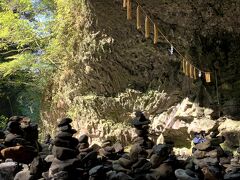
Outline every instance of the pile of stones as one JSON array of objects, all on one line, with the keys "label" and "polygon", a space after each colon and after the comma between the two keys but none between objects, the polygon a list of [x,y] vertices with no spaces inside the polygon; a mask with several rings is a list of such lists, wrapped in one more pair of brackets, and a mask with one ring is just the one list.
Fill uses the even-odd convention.
[{"label": "pile of stones", "polygon": [[133,142],[134,144],[138,144],[145,149],[148,150],[152,149],[153,145],[154,145],[153,141],[149,139],[148,134],[149,136],[149,128],[150,120],[146,119],[146,118],[142,112],[138,111],[135,113],[135,117],[132,122],[132,123],[135,129],[137,135],[138,136],[134,138]]},{"label": "pile of stones", "polygon": [[78,140],[79,142],[79,143],[77,147],[78,151],[79,151],[78,158],[80,159],[84,158],[87,154],[93,151],[93,148],[91,147],[89,147],[89,143],[88,141],[89,137],[88,136],[84,134],[85,135],[80,136]]},{"label": "pile of stones", "polygon": [[175,174],[178,179],[182,180],[187,178],[188,179],[196,180],[201,179],[211,179],[215,180],[220,179],[218,180],[223,179],[223,168],[220,164],[222,163],[219,161],[225,159],[225,154],[223,150],[220,145],[225,140],[223,136],[217,136],[216,133],[213,133],[206,137],[206,138],[203,142],[199,143],[194,146],[193,156],[186,161],[187,163],[185,167],[185,171],[184,169],[179,169],[175,171]]},{"label": "pile of stones", "polygon": [[225,171],[227,173],[224,175],[224,179],[227,180],[239,180],[240,178],[240,148],[238,148],[237,151],[237,155],[231,159],[230,163],[227,167]]},{"label": "pile of stones", "polygon": [[115,151],[115,148],[114,148],[111,140],[107,140],[103,141],[100,150],[99,148],[99,153],[102,158],[103,156],[103,159],[114,160],[118,159],[117,158],[117,155]]},{"label": "pile of stones", "polygon": [[108,174],[109,178],[110,179],[114,179],[114,177],[118,177],[118,176],[127,178],[128,179],[137,178],[142,175],[147,173],[151,168],[151,163],[146,159],[148,155],[148,154],[144,148],[137,144],[136,144],[132,146],[129,154],[126,154],[117,160],[113,162],[112,167],[113,165],[113,170],[112,172]]},{"label": "pile of stones", "polygon": [[74,138],[73,136],[76,132],[76,130],[72,129],[71,125],[69,124],[73,121],[69,118],[64,118],[59,122],[58,127],[58,132],[53,142],[52,155],[53,153],[54,158],[48,171],[44,173],[43,174],[44,178],[47,179],[78,179],[78,175],[81,170],[77,168],[80,167],[81,161],[77,158],[78,152],[77,148],[78,144],[78,139]]},{"label": "pile of stones", "polygon": [[225,140],[223,136],[216,136],[216,135],[214,132],[213,134],[206,138],[206,140],[202,143],[196,144],[195,147],[196,151],[193,153],[194,161],[193,159],[194,164],[201,168],[205,178],[208,177],[214,177],[220,179],[223,177],[222,171],[222,167],[219,165],[220,161],[219,162],[220,158],[224,156],[224,152],[220,145]]},{"label": "pile of stones", "polygon": [[161,179],[171,180],[172,179],[176,179],[174,172],[178,163],[177,159],[172,157],[171,153],[172,151],[172,146],[167,144],[164,144],[154,145],[152,153],[149,161],[148,157],[148,153],[143,147],[138,144],[134,144],[131,148],[130,153],[128,154],[123,155],[122,157],[117,160],[113,162],[113,170],[112,172],[107,175],[109,175],[109,179],[114,179],[114,177],[120,177],[128,179],[144,179],[148,180]]},{"label": "pile of stones", "polygon": [[13,116],[13,117],[9,119],[6,130],[6,136],[4,140],[4,142],[1,148],[2,149],[0,155],[3,159],[7,159],[9,158],[16,162],[26,164],[30,164],[36,155],[37,157],[38,151],[31,142],[26,140],[24,137],[24,132],[22,128],[20,126],[20,122],[23,118],[20,116]]},{"label": "pile of stones", "polygon": [[[118,142],[114,143],[110,140],[104,140],[101,146],[95,145],[90,146],[88,135],[81,135],[78,140],[73,136],[76,132],[71,125],[72,120],[69,118],[64,118],[58,123],[56,136],[52,142],[52,154],[47,156],[39,154],[39,156],[29,153],[32,158],[28,158],[28,152],[36,152],[31,142],[27,140],[23,134],[19,121],[14,119],[10,121],[7,126],[8,131],[6,135],[0,133],[0,139],[5,138],[0,147],[1,152],[0,154],[1,158],[4,162],[0,163],[0,179],[4,179],[25,180],[33,179],[70,180],[97,180],[101,179],[116,180],[155,180],[159,179],[164,180],[199,180],[203,179],[208,180],[236,180],[240,179],[240,148],[236,149],[238,154],[233,157],[223,151],[220,145],[225,140],[223,136],[217,136],[215,132],[209,135],[201,137],[201,141],[196,141],[193,151],[193,155],[186,160],[180,160],[173,154],[173,142],[166,142],[166,144],[161,144],[155,145],[149,138],[149,127],[150,121],[146,118],[142,112],[136,112],[136,116],[132,122],[137,134],[129,153],[125,152],[123,146]],[[5,160],[9,157],[17,162]],[[23,165],[19,168],[19,162],[29,165]],[[30,151],[31,147],[34,150]],[[23,167],[22,171],[19,169]]]},{"label": "pile of stones", "polygon": [[152,165],[152,169],[150,173],[149,172],[149,177],[152,177],[152,179],[175,179],[175,176],[174,171],[179,165],[179,163],[175,155],[171,152],[173,152],[173,148],[172,144],[158,144],[153,147],[153,152],[150,158],[150,161]]}]

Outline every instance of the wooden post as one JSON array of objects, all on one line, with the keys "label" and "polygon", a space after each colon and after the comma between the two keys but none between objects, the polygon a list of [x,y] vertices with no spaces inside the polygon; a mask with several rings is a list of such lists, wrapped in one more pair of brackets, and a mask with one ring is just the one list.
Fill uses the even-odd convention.
[{"label": "wooden post", "polygon": [[154,26],[154,44],[157,44],[158,42],[158,31],[157,24],[155,21]]},{"label": "wooden post", "polygon": [[185,61],[185,66],[186,74],[185,72],[186,76],[189,76],[189,67],[188,63],[189,65],[188,61]]},{"label": "wooden post", "polygon": [[137,28],[138,30],[141,29],[141,25],[140,12],[140,7],[138,4],[137,9]]},{"label": "wooden post", "polygon": [[190,73],[189,71],[190,77],[191,78],[193,78],[193,67],[190,63],[189,65],[189,69]]},{"label": "wooden post", "polygon": [[193,76],[196,81],[197,78],[197,72],[195,67],[194,66],[193,72]]},{"label": "wooden post", "polygon": [[205,78],[207,83],[211,82],[211,77],[210,72],[205,72]]},{"label": "wooden post", "polygon": [[145,19],[145,38],[149,38],[150,36],[150,24],[148,16],[146,16]]},{"label": "wooden post", "polygon": [[132,19],[132,13],[131,0],[127,0],[127,19],[130,20]]},{"label": "wooden post", "polygon": [[186,73],[185,62],[184,58],[182,61],[182,68],[184,75]]},{"label": "wooden post", "polygon": [[123,0],[123,8],[126,8],[127,4],[127,0]]}]

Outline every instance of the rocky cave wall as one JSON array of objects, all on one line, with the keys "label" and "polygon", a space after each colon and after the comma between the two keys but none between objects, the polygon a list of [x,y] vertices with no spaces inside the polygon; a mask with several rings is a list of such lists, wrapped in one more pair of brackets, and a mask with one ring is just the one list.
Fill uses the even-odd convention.
[{"label": "rocky cave wall", "polygon": [[[139,1],[147,11],[149,16],[157,21],[159,27],[178,50],[190,59],[192,64],[205,71],[211,71],[212,75],[216,75],[211,83],[206,83],[200,78],[194,81],[181,73],[181,58],[175,53],[170,56],[169,45],[161,36],[158,44],[154,46],[151,39],[145,39],[142,31],[136,30],[135,15],[136,3],[132,4],[133,20],[126,21],[126,10],[122,8],[122,0],[84,0],[78,5],[79,15],[75,10],[67,13],[73,13],[71,26],[77,27],[73,34],[80,36],[72,42],[71,58],[62,63],[61,70],[57,72],[53,81],[47,90],[42,109],[42,119],[44,130],[53,134],[57,119],[65,116],[69,116],[74,119],[73,126],[78,130],[78,134],[88,133],[94,141],[108,138],[117,139],[126,144],[130,144],[134,133],[129,123],[132,117],[132,112],[139,109],[145,112],[152,122],[151,135],[154,141],[159,141],[162,130],[165,138],[173,140],[177,146],[190,146],[191,133],[195,131],[216,129],[221,123],[224,127],[225,121],[237,122],[240,96],[239,64],[238,57],[240,57],[239,51],[240,41],[239,37],[240,27],[239,14],[240,2],[236,0],[223,1],[215,0],[206,1],[192,0],[157,0]],[[216,76],[218,80],[219,99],[216,95]],[[235,128],[230,136],[234,136],[237,142],[238,135]],[[227,133],[225,128],[220,128],[222,133]],[[82,25],[82,30],[79,29],[79,21]],[[236,120],[225,120],[228,118]],[[224,116],[219,119],[219,115]]]}]

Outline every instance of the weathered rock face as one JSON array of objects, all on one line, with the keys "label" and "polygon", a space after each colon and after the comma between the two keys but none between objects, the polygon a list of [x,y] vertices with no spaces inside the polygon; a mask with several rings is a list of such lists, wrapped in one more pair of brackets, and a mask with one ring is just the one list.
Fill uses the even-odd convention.
[{"label": "weathered rock face", "polygon": [[[189,133],[203,129],[209,131],[216,127],[216,122],[212,119],[217,119],[219,114],[235,117],[239,114],[237,110],[240,98],[238,71],[239,63],[237,59],[240,55],[239,48],[240,44],[239,35],[240,29],[239,14],[240,2],[236,0],[228,1],[218,1],[178,0],[164,1],[152,0],[140,2],[146,10],[151,10],[150,17],[156,19],[160,28],[176,48],[190,59],[192,64],[205,71],[210,71],[217,76],[219,99],[216,94],[215,81],[206,85],[201,79],[193,81],[181,73],[181,58],[175,53],[170,56],[169,45],[161,36],[157,46],[153,46],[152,40],[145,40],[141,31],[137,31],[135,26],[135,14],[131,22],[126,20],[126,12],[122,7],[122,0],[92,0],[79,3],[75,2],[72,11],[67,13],[72,13],[72,21],[67,24],[62,24],[63,27],[72,26],[74,31],[66,35],[67,39],[62,38],[66,41],[70,38],[69,42],[72,48],[69,56],[62,58],[67,60],[62,63],[61,71],[57,72],[50,91],[46,92],[46,102],[42,112],[43,125],[49,132],[56,126],[56,119],[69,115],[74,119],[73,126],[81,132],[86,132],[99,139],[109,138],[118,139],[125,143],[131,142],[134,133],[129,125],[132,112],[137,109],[144,110],[153,122],[152,129],[153,139],[157,140],[160,133],[164,128],[164,136],[174,140],[180,145],[189,144],[190,140]],[[133,9],[134,14],[137,5],[133,3]],[[218,101],[221,106],[217,106]]]},{"label": "weathered rock face", "polygon": [[229,120],[231,119],[224,119],[223,117],[222,121],[224,121],[220,124],[219,129],[219,130],[221,133],[226,139],[225,143],[226,145],[227,146],[234,149],[240,146],[240,125],[239,121]]},{"label": "weathered rock face", "polygon": [[[152,128],[152,134],[161,134],[163,131],[163,136],[165,136],[165,141],[166,139],[180,143],[179,145],[185,146],[189,147],[191,144],[190,132],[199,132],[204,129],[208,131],[212,128],[215,123],[216,122],[212,122],[212,126],[206,126],[206,124],[202,126],[199,126],[200,123],[204,124],[202,120],[205,116],[204,112],[204,109],[196,106],[196,104],[191,103],[188,99],[184,99],[182,103],[169,109],[169,110],[163,113],[159,116],[157,116],[153,119]],[[188,143],[186,143],[186,140],[188,140]],[[211,119],[207,119],[210,120],[211,122]],[[159,138],[158,141],[160,140]]]}]

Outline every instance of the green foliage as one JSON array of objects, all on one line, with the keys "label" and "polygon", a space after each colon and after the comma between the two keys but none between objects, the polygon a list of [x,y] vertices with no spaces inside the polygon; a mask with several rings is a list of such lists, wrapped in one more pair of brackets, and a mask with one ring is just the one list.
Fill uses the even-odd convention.
[{"label": "green foliage", "polygon": [[15,12],[27,12],[32,10],[32,1],[30,0],[10,0],[12,1],[6,0],[1,0],[0,3],[0,5],[1,9],[6,11],[11,10]]},{"label": "green foliage", "polygon": [[85,39],[84,36],[88,36],[88,32],[86,30],[90,24],[86,23],[87,21],[91,21],[91,19],[87,19],[89,16],[89,8],[85,5],[87,4],[85,0],[77,1],[79,0],[54,0],[56,9],[54,23],[54,25],[52,28],[53,33],[53,37],[50,42],[47,50],[48,54],[52,61],[58,64],[65,65],[70,63],[74,63],[75,60],[77,60],[77,53],[82,53],[80,48],[81,42]]},{"label": "green foliage", "polygon": [[[44,58],[43,57],[45,47],[48,45],[48,42],[51,37],[49,26],[49,21],[46,17],[45,11],[49,13],[48,9],[49,3],[47,5],[46,1],[36,0],[35,1],[29,0],[13,0],[9,2],[8,0],[3,0],[0,4],[0,78],[7,77],[12,75],[16,73],[26,73],[32,76],[37,77],[36,68],[38,72],[41,71],[41,75],[45,74],[46,65],[51,66],[51,63]],[[47,72],[49,72],[49,68],[47,68]]]},{"label": "green foliage", "polygon": [[32,43],[36,40],[36,34],[33,27],[25,14],[31,14],[33,10],[32,11],[31,1],[29,0],[16,0],[10,1],[10,2],[5,0],[1,2],[2,11],[0,11],[0,40],[1,38],[0,47],[2,49],[7,50],[9,45],[10,46],[16,44],[18,49],[19,48],[23,48]]},{"label": "green foliage", "polygon": [[39,111],[42,92],[48,81],[54,68],[51,61],[45,58],[46,51],[45,50],[52,36],[51,29],[51,12],[53,9],[53,1],[37,0],[1,0],[0,3],[0,86],[0,101],[8,105],[6,97],[10,97],[12,101],[14,111],[13,113],[23,114],[31,116],[34,116],[34,119],[39,119]]},{"label": "green foliage", "polygon": [[22,48],[35,40],[36,35],[28,20],[22,19],[19,18],[19,15],[9,11],[5,12],[1,12],[0,15],[0,25],[1,23],[0,30],[0,37],[1,39],[5,39],[5,41],[2,41],[1,45],[0,47],[6,49],[9,43],[16,43],[20,49],[21,48]]},{"label": "green foliage", "polygon": [[3,115],[0,115],[0,129],[4,129],[6,126],[6,124],[8,120],[8,118]]},{"label": "green foliage", "polygon": [[30,87],[24,91],[20,92],[16,100],[16,105],[19,113],[30,118],[32,122],[36,122],[40,119],[40,115],[41,97],[41,91],[40,91],[34,87]]},{"label": "green foliage", "polygon": [[12,74],[17,72],[19,70],[24,70],[29,68],[29,63],[30,65],[33,61],[34,63],[34,55],[30,53],[26,53],[22,54],[18,54],[11,57],[15,59],[14,60],[7,62],[1,63],[0,66],[0,72],[2,72],[3,77],[5,77]]},{"label": "green foliage", "polygon": [[[64,68],[65,65],[78,62],[82,52],[90,45],[90,48],[95,49],[96,47],[92,45],[93,39],[86,30],[90,25],[91,19],[88,19],[89,15],[89,8],[85,0],[20,0],[0,0],[0,86],[0,101],[4,101],[7,106],[9,103],[6,97],[10,97],[13,107],[13,113],[25,114],[31,116],[35,119],[39,118],[37,114],[41,106],[41,97],[49,80],[52,80],[52,75],[55,70]],[[82,40],[87,42],[81,44]]]}]

